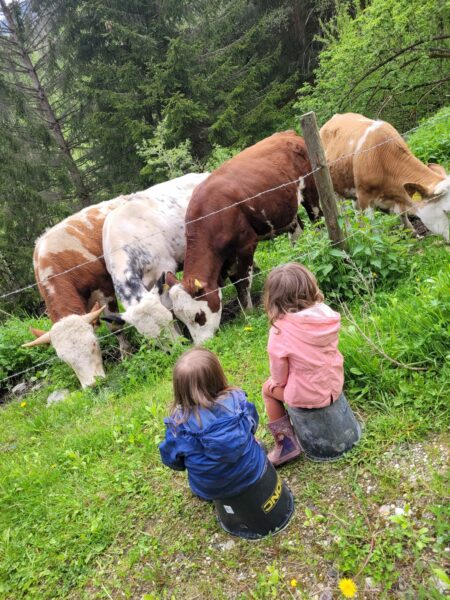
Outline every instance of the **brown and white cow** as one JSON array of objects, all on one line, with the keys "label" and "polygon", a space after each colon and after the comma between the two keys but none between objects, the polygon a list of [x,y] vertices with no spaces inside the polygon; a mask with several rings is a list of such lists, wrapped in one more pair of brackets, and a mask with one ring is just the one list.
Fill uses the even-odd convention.
[{"label": "brown and white cow", "polygon": [[313,176],[302,177],[312,170],[304,141],[294,130],[275,134],[248,148],[222,165],[194,189],[186,215],[186,249],[183,278],[181,284],[170,271],[166,274],[165,281],[170,287],[169,291],[163,292],[163,302],[172,308],[174,313],[188,328],[195,343],[200,343],[213,336],[220,324],[221,312],[221,293],[219,289],[228,275],[235,285],[241,305],[251,308],[250,292],[253,257],[258,241],[297,229],[297,214],[299,202],[304,201],[312,219],[319,215],[319,202]]},{"label": "brown and white cow", "polygon": [[321,129],[320,133],[335,190],[341,196],[355,198],[361,210],[378,207],[399,213],[404,225],[412,229],[406,213],[417,215],[431,232],[442,236],[449,242],[450,178],[439,165],[426,165],[414,156],[401,136],[390,124],[380,120],[371,120],[357,113],[335,114]]},{"label": "brown and white cow", "polygon": [[114,312],[118,311],[112,280],[106,268],[104,258],[98,258],[103,254],[102,237],[103,224],[108,213],[125,203],[130,196],[120,196],[114,199],[88,207],[67,218],[47,231],[37,240],[34,253],[34,270],[39,289],[53,325],[49,332],[33,330],[37,338],[24,346],[33,346],[47,343],[51,343],[59,357],[74,369],[83,387],[91,385],[95,382],[95,377],[105,377],[99,345],[91,324],[99,315],[102,309],[90,312],[97,302],[106,305],[107,310]]}]

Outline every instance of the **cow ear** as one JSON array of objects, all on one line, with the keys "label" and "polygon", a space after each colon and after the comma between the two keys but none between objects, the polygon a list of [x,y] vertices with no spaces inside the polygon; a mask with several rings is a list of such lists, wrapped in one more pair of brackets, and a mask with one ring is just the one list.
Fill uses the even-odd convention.
[{"label": "cow ear", "polygon": [[169,271],[169,272],[166,273],[165,282],[170,288],[175,285],[179,283],[178,279],[176,277],[173,273]]},{"label": "cow ear", "polygon": [[43,330],[31,327],[29,328],[30,332],[35,336],[33,337],[38,338],[42,336],[47,332]]},{"label": "cow ear", "polygon": [[405,183],[403,187],[413,201],[420,201],[428,196],[428,190],[423,186],[419,184],[415,183]]},{"label": "cow ear", "polygon": [[427,165],[429,169],[430,169],[437,174],[443,176],[445,179],[447,176],[447,174],[445,170],[441,165],[434,163],[430,163]]}]

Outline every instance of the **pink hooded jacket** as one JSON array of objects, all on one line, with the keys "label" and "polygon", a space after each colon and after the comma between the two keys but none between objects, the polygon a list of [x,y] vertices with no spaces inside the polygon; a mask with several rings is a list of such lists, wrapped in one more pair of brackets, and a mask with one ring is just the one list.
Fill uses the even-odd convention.
[{"label": "pink hooded jacket", "polygon": [[270,382],[270,390],[277,386],[284,387],[284,400],[288,405],[305,408],[318,408],[327,406],[341,394],[344,382],[343,365],[343,358],[338,349],[338,334],[340,327],[340,315],[324,303],[318,303],[313,306],[297,313],[288,313],[276,321],[269,334],[268,349],[271,375]]}]

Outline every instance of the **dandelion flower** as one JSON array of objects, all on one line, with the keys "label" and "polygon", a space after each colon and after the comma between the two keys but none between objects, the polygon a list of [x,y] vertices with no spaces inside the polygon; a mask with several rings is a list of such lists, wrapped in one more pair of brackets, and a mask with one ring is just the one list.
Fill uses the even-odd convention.
[{"label": "dandelion flower", "polygon": [[345,598],[352,598],[356,595],[357,589],[357,587],[355,583],[352,579],[348,578],[343,578],[339,580],[339,588],[341,592]]},{"label": "dandelion flower", "polygon": [[252,331],[253,329],[253,327],[249,325],[250,326],[245,326],[244,329],[244,331]]},{"label": "dandelion flower", "polygon": [[21,402],[20,406],[23,408],[26,407],[27,403],[28,402],[22,401],[24,402]]},{"label": "dandelion flower", "polygon": [[295,588],[296,586],[297,588],[297,581],[294,577],[290,582],[291,587]]}]

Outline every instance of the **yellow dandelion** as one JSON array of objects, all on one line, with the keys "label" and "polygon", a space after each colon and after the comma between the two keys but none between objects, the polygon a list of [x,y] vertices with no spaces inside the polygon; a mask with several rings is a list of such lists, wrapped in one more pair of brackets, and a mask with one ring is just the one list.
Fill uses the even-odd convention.
[{"label": "yellow dandelion", "polygon": [[28,402],[22,401],[24,402],[21,402],[20,406],[23,408],[26,407],[27,403]]},{"label": "yellow dandelion", "polygon": [[296,586],[297,588],[297,581],[294,577],[290,582],[291,587],[295,588]]},{"label": "yellow dandelion", "polygon": [[51,467],[52,469],[56,468],[57,465],[56,464],[52,464]]},{"label": "yellow dandelion", "polygon": [[244,329],[244,331],[252,331],[253,329],[253,327],[249,325],[250,326],[245,326]]},{"label": "yellow dandelion", "polygon": [[339,588],[341,592],[345,598],[352,598],[356,595],[357,589],[357,587],[355,583],[352,579],[348,578],[343,578],[339,580]]}]

